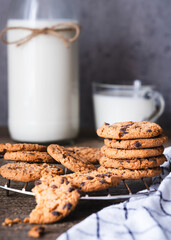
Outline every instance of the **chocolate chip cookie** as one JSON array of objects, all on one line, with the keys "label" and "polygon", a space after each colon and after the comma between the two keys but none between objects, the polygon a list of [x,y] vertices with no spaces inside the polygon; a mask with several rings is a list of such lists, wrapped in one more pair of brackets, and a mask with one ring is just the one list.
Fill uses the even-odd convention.
[{"label": "chocolate chip cookie", "polygon": [[97,171],[91,171],[87,172],[77,172],[72,174],[68,174],[59,176],[54,176],[54,177],[50,175],[45,176],[43,175],[44,178],[50,182],[53,186],[54,182],[58,182],[58,184],[66,183],[71,183],[74,187],[79,189],[83,192],[89,192],[103,190],[108,188],[112,186],[118,186],[121,180],[120,178],[111,174],[99,174],[99,172]]},{"label": "chocolate chip cookie", "polygon": [[40,179],[42,175],[43,174],[45,173],[58,175],[59,174],[63,174],[63,169],[60,168],[54,165],[42,164],[31,164],[22,162],[19,162],[15,163],[10,163],[3,165],[0,169],[0,174],[5,178],[16,181],[27,182],[31,182]]},{"label": "chocolate chip cookie", "polygon": [[83,147],[70,147],[66,149],[70,150],[72,153],[76,153],[76,155],[84,160],[84,162],[96,164],[98,163],[100,158],[101,158],[102,154],[101,153],[100,148]]},{"label": "chocolate chip cookie", "polygon": [[108,147],[112,148],[125,149],[136,149],[149,148],[158,147],[164,144],[168,141],[168,137],[164,135],[161,135],[159,136],[153,138],[141,139],[120,140],[116,139],[104,139],[104,144]]},{"label": "chocolate chip cookie", "polygon": [[47,147],[43,145],[36,144],[24,143],[10,144],[12,143],[3,143],[1,147],[0,146],[0,150],[3,145],[4,150],[7,151],[11,152],[22,151],[38,151],[45,152],[47,149]]},{"label": "chocolate chip cookie", "polygon": [[98,129],[97,130],[97,135],[104,138],[119,139],[135,139],[146,138],[150,138],[158,136],[162,134],[162,129],[158,124],[145,121],[143,122],[135,122],[129,121],[131,122],[123,122],[111,124],[105,123],[104,122],[103,126]]},{"label": "chocolate chip cookie", "polygon": [[17,152],[6,152],[4,156],[4,160],[21,161],[31,162],[44,163],[55,163],[55,160],[46,152],[30,151],[19,151]]},{"label": "chocolate chip cookie", "polygon": [[84,159],[81,159],[75,152],[73,153],[69,150],[63,147],[58,145],[53,145],[48,146],[47,150],[50,156],[51,156],[58,162],[59,162],[66,167],[72,171],[75,172],[85,171],[94,170],[96,169],[94,165],[90,163],[84,162]]},{"label": "chocolate chip cookie", "polygon": [[134,150],[126,149],[117,149],[106,147],[105,145],[101,148],[101,152],[106,156],[109,158],[122,159],[142,158],[152,157],[154,156],[158,156],[162,154],[164,150],[164,147],[162,146],[156,148],[146,149],[132,149]]},{"label": "chocolate chip cookie", "polygon": [[101,165],[108,168],[108,167],[120,169],[142,169],[153,168],[161,165],[166,161],[167,161],[166,157],[162,153],[162,155],[155,157],[148,158],[144,158],[140,159],[140,158],[131,159],[125,160],[127,159],[112,159],[105,156],[102,157],[99,162],[100,164]]},{"label": "chocolate chip cookie", "polygon": [[121,179],[133,180],[143,178],[148,178],[156,176],[160,174],[161,174],[161,169],[160,167],[144,169],[132,170],[134,169],[120,169],[110,168],[106,168],[102,166],[98,168],[98,170],[99,172],[104,174],[105,173],[113,174],[118,176],[122,178]]},{"label": "chocolate chip cookie", "polygon": [[73,211],[77,204],[79,200],[80,196],[79,192],[69,183],[58,184],[60,183],[54,181],[52,185],[47,180],[42,178],[42,179],[37,182],[35,187],[32,190],[35,194],[37,205],[30,215],[30,223],[44,224],[45,223],[52,223],[58,221],[62,219],[66,216],[72,211]]}]

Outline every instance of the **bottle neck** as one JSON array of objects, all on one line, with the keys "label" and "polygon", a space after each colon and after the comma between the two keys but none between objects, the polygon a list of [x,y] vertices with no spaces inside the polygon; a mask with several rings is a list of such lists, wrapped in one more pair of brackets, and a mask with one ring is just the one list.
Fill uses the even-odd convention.
[{"label": "bottle neck", "polygon": [[72,19],[77,19],[77,0],[12,0],[10,9],[9,18],[12,19],[21,19],[34,20],[32,21],[39,19],[67,19],[71,20]]}]

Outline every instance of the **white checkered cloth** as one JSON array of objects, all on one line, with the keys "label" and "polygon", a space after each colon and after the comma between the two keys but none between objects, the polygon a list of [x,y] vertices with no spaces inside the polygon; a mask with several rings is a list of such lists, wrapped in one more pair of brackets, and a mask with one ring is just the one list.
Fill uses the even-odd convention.
[{"label": "white checkered cloth", "polygon": [[[153,183],[150,189],[156,188],[158,190],[154,193],[150,194],[150,196],[144,195],[135,198],[133,197],[126,201],[125,202],[107,207],[98,212],[91,215],[84,220],[78,224],[74,226],[66,232],[61,235],[57,240],[115,240],[113,239],[120,240],[167,240],[171,239],[171,170],[171,147],[165,149],[164,153],[169,161],[162,165],[163,170],[161,176],[153,178]],[[162,178],[164,180],[161,182]]]}]

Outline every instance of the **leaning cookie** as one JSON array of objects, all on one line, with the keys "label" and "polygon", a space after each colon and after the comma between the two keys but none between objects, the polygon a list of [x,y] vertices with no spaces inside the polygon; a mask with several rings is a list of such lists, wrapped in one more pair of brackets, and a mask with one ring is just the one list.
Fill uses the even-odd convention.
[{"label": "leaning cookie", "polygon": [[58,182],[58,184],[67,183],[71,183],[74,187],[79,189],[83,192],[87,192],[98,191],[106,189],[112,186],[114,187],[115,186],[119,185],[121,178],[118,177],[111,174],[99,174],[99,172],[97,171],[91,171],[87,172],[76,172],[76,173],[52,177],[52,176],[48,174],[45,176],[43,175],[44,178],[50,182],[52,186],[55,183],[53,182]]},{"label": "leaning cookie", "polygon": [[76,153],[78,157],[82,158],[84,161],[84,162],[96,164],[98,163],[100,158],[101,158],[102,154],[101,153],[100,148],[83,147],[70,147],[66,149],[70,150],[73,154]]},{"label": "leaning cookie", "polygon": [[105,145],[101,148],[101,152],[106,156],[109,158],[122,159],[142,158],[152,157],[155,156],[159,156],[163,153],[164,149],[164,147],[163,146],[155,148],[147,149],[135,149],[131,150],[123,149],[117,149],[106,147]]},{"label": "leaning cookie", "polygon": [[2,149],[4,153],[5,152],[8,151],[8,152],[23,151],[38,151],[45,152],[47,148],[46,146],[37,144],[21,143],[14,144],[8,143],[1,143],[0,146],[0,153]]},{"label": "leaning cookie", "polygon": [[21,161],[31,162],[44,163],[55,163],[55,160],[46,152],[30,151],[19,151],[17,152],[6,152],[4,156],[4,160]]},{"label": "leaning cookie", "polygon": [[130,160],[122,159],[112,159],[105,156],[102,157],[99,162],[100,164],[101,165],[108,168],[108,167],[120,169],[142,169],[153,168],[161,165],[166,161],[167,161],[166,157],[162,153],[162,155],[155,157],[148,158],[144,158],[140,159],[141,158],[128,159]]},{"label": "leaning cookie", "polygon": [[63,174],[63,169],[60,168],[54,165],[42,164],[31,164],[22,162],[19,162],[15,163],[10,163],[3,165],[0,169],[0,174],[5,178],[9,179],[9,180],[25,182],[31,182],[40,179],[43,173],[52,173],[57,175],[62,174]]},{"label": "leaning cookie", "polygon": [[133,139],[146,138],[150,138],[155,137],[161,134],[162,134],[162,129],[158,124],[145,121],[143,122],[135,122],[129,121],[131,122],[121,122],[112,124],[104,123],[103,126],[98,129],[97,130],[97,135],[104,138],[119,139]]},{"label": "leaning cookie", "polygon": [[116,175],[122,179],[133,180],[143,178],[148,178],[160,175],[161,173],[162,172],[160,167],[144,169],[135,170],[127,169],[120,169],[110,168],[106,168],[102,166],[98,168],[98,170],[99,172],[105,174],[103,173],[108,173]]},{"label": "leaning cookie", "polygon": [[63,147],[58,145],[53,145],[53,144],[48,146],[47,150],[50,156],[52,156],[56,161],[61,163],[61,164],[69,169],[74,172],[78,172],[85,171],[94,170],[96,169],[94,165],[93,164],[84,162],[84,159],[82,159],[75,153],[73,153],[69,150]]},{"label": "leaning cookie", "polygon": [[34,210],[31,211],[29,222],[32,223],[44,224],[45,223],[52,223],[60,220],[67,216],[71,211],[73,211],[77,204],[79,200],[80,196],[79,192],[69,183],[58,184],[60,183],[54,181],[52,185],[47,180],[42,178],[42,179],[37,181],[36,186],[31,190],[34,192],[36,199],[37,205]]},{"label": "leaning cookie", "polygon": [[153,138],[141,139],[120,140],[116,139],[104,139],[104,144],[108,147],[112,148],[125,149],[136,149],[149,148],[158,147],[164,144],[168,141],[168,137],[163,135],[161,135],[159,136]]}]

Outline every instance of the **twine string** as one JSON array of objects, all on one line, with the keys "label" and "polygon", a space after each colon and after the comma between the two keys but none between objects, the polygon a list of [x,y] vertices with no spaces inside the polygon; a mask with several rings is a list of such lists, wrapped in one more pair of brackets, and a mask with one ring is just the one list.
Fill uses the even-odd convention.
[{"label": "twine string", "polygon": [[[20,46],[26,43],[36,36],[43,34],[52,35],[62,40],[66,48],[70,47],[69,46],[69,43],[73,42],[78,39],[78,38],[80,34],[80,28],[78,25],[78,24],[67,22],[63,23],[61,23],[54,25],[51,27],[39,28],[21,27],[7,27],[3,29],[0,35],[0,38],[3,43],[8,45],[11,44],[16,44],[16,46]],[[25,37],[22,38],[11,42],[6,40],[5,38],[6,32],[11,30],[23,30],[30,31],[31,33]],[[75,31],[75,32],[74,36],[70,38],[67,38],[61,33],[65,31]]]}]

